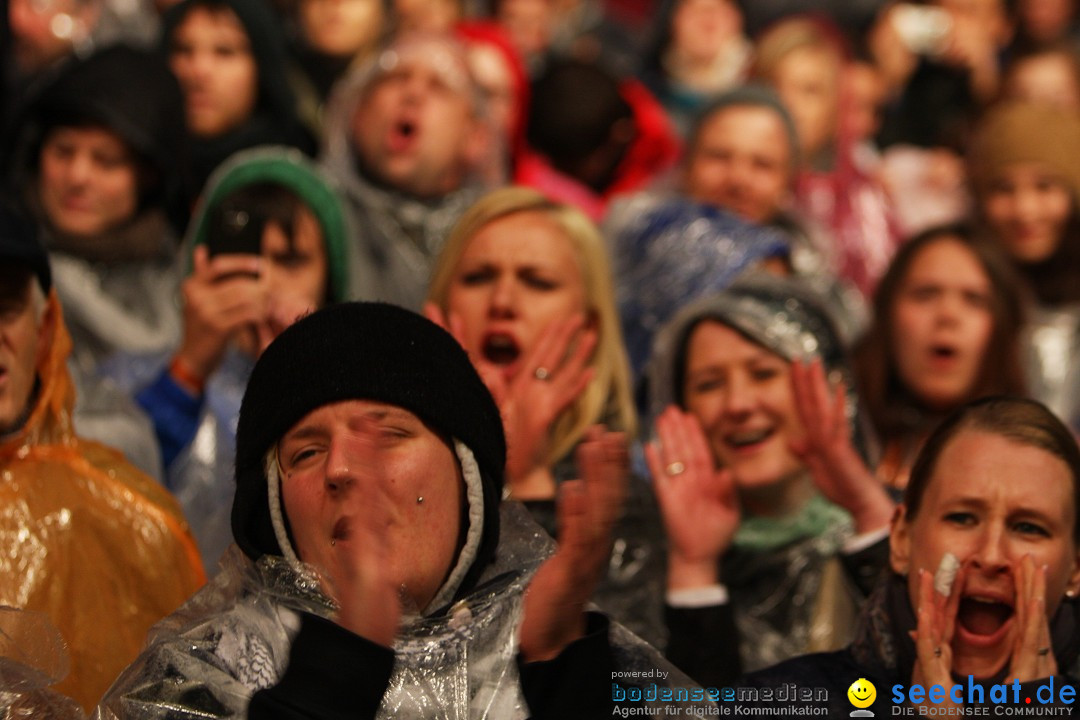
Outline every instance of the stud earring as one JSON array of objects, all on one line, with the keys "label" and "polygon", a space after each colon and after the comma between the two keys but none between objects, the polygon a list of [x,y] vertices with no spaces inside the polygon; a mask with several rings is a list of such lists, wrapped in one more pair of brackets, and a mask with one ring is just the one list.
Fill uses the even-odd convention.
[{"label": "stud earring", "polygon": [[336,546],[336,539],[333,539],[333,537],[330,541],[330,545],[332,546]]},{"label": "stud earring", "polygon": [[424,500],[423,496],[418,496],[417,499],[417,504],[421,504],[425,501]]}]

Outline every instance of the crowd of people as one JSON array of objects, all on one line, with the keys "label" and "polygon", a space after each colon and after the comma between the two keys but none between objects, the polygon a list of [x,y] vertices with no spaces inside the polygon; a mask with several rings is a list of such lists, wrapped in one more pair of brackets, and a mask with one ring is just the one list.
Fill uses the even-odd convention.
[{"label": "crowd of people", "polygon": [[[619,703],[664,705],[634,677],[668,688],[828,686],[830,713],[848,713],[847,686],[858,677],[879,685],[873,710],[889,715],[889,685],[941,685],[949,703],[959,683],[1080,686],[1080,6],[1073,0],[562,0],[8,0],[0,50],[0,716],[131,718],[603,718]],[[697,692],[679,710],[705,712],[715,697]]]}]

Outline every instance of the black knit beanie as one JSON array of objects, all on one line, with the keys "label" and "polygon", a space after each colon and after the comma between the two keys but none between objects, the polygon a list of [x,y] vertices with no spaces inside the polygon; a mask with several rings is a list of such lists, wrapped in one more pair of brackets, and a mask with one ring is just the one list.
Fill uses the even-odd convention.
[{"label": "black knit beanie", "polygon": [[236,491],[232,513],[232,528],[237,544],[253,560],[265,554],[282,555],[271,521],[265,466],[265,455],[295,423],[321,406],[353,398],[386,402],[412,412],[444,436],[462,441],[472,451],[480,471],[484,500],[484,527],[477,557],[461,587],[468,590],[492,557],[499,537],[498,513],[507,456],[499,409],[459,343],[443,329],[419,315],[395,306],[379,303],[344,303],[320,310],[290,326],[262,353],[251,375],[242,402],[237,433],[236,464]]},{"label": "black knit beanie", "polygon": [[114,45],[71,63],[43,94],[37,106],[38,118],[46,127],[84,123],[99,124],[111,130],[163,177],[176,172],[177,163],[181,160],[180,147],[185,134],[183,97],[178,83],[158,53],[122,45]]}]

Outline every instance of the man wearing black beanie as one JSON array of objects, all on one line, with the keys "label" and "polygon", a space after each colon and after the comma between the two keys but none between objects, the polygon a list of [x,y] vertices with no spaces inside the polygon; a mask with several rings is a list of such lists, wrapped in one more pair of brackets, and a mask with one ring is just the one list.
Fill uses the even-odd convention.
[{"label": "man wearing black beanie", "polygon": [[233,532],[239,547],[228,554],[212,586],[169,623],[143,657],[115,684],[105,703],[106,717],[131,715],[150,706],[255,718],[469,718],[473,719],[592,718],[612,715],[611,679],[627,662],[668,668],[664,660],[640,641],[620,639],[600,613],[585,612],[585,604],[607,557],[610,528],[619,509],[628,459],[621,438],[596,429],[578,455],[584,480],[570,482],[562,503],[560,547],[551,557],[547,539],[518,504],[500,502],[506,451],[499,410],[461,347],[447,332],[420,316],[389,304],[347,303],[320,310],[288,327],[260,356],[245,393],[238,429]]}]

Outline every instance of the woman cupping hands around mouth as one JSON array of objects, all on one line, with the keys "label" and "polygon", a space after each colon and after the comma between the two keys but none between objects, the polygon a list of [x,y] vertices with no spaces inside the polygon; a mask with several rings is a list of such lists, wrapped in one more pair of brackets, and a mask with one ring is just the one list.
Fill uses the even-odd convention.
[{"label": "woman cupping hands around mouth", "polygon": [[954,701],[983,702],[969,693],[967,683],[1021,683],[1020,695],[1035,698],[1036,689],[1023,690],[1025,683],[1053,678],[1075,660],[1067,628],[1075,622],[1075,597],[1080,586],[1080,566],[1077,541],[1077,480],[1080,469],[1080,454],[1070,433],[1050,412],[1036,402],[998,398],[977,402],[952,415],[930,439],[915,465],[891,534],[892,570],[906,576],[907,597],[914,612],[912,685],[941,685]]},{"label": "woman cupping hands around mouth", "polygon": [[[999,706],[997,713],[1059,714],[1047,708],[1063,708],[1075,702],[1079,653],[1075,631],[1080,613],[1076,597],[1080,587],[1080,533],[1077,522],[1080,499],[1080,452],[1070,431],[1044,406],[1032,400],[996,396],[967,403],[948,416],[927,439],[915,463],[902,502],[892,520],[889,538],[889,570],[863,605],[853,642],[839,651],[804,655],[749,675],[743,683],[764,688],[791,681],[807,687],[827,687],[838,678],[859,677],[876,686],[878,695],[870,711],[889,714],[900,706],[919,706],[935,715],[960,714],[953,706]],[[850,713],[850,704],[844,695],[830,693],[829,714]]]},{"label": "woman cupping hands around mouth", "polygon": [[[630,388],[630,374],[615,305],[610,263],[602,236],[580,210],[550,200],[532,189],[513,187],[491,192],[468,210],[452,232],[435,266],[425,314],[449,330],[460,341],[499,406],[507,437],[506,496],[522,502],[551,536],[564,540],[557,523],[556,498],[575,491],[567,482],[584,472],[573,451],[590,436],[626,451],[637,426]],[[661,641],[662,547],[661,525],[646,482],[630,475],[612,517],[615,544],[623,550],[609,554],[606,574],[591,599],[643,637],[657,643]]]}]

